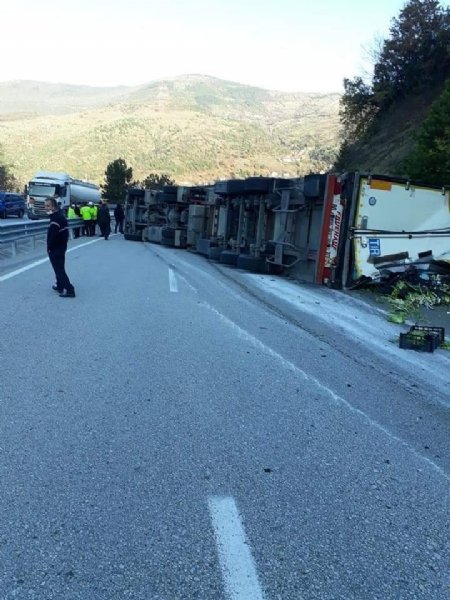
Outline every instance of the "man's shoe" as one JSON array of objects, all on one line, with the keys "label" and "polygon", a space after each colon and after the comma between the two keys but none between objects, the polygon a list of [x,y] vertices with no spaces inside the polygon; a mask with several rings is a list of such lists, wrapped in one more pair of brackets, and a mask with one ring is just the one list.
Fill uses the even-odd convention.
[{"label": "man's shoe", "polygon": [[66,289],[59,294],[59,297],[74,298],[75,296],[75,292],[68,292]]},{"label": "man's shoe", "polygon": [[59,293],[62,293],[63,291],[63,289],[58,288],[55,284],[54,286],[53,284],[52,289],[55,291]]}]

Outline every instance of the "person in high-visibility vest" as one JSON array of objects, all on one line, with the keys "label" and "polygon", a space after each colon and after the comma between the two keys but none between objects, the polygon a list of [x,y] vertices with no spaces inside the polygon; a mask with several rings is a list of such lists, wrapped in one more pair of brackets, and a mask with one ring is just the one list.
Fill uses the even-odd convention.
[{"label": "person in high-visibility vest", "polygon": [[81,218],[82,216],[83,222],[83,236],[88,236],[90,235],[91,221],[91,213],[90,206],[88,206],[85,202],[80,208]]},{"label": "person in high-visibility vest", "polygon": [[93,202],[89,202],[90,212],[91,216],[90,233],[91,237],[96,235],[97,213],[98,215],[98,206],[93,204]]},{"label": "person in high-visibility vest", "polygon": [[[73,204],[69,206],[67,213],[67,219],[69,220],[78,218],[75,209],[75,205]],[[74,237],[77,238],[80,236],[80,230],[77,226],[77,228],[73,228],[74,233]]]}]

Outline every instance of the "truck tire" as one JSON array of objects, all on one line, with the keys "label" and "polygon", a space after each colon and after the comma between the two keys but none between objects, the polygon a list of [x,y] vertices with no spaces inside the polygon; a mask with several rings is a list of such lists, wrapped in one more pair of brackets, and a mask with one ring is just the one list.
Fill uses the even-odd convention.
[{"label": "truck tire", "polygon": [[199,238],[198,240],[197,238],[196,248],[196,252],[205,256],[208,256],[208,253],[211,246],[211,240],[209,239],[203,238]]},{"label": "truck tire", "polygon": [[177,194],[176,194],[164,192],[158,197],[158,201],[162,203],[171,204],[176,204],[177,202]]},{"label": "truck tire", "polygon": [[221,253],[220,258],[220,263],[229,265],[236,266],[237,261],[238,257],[239,256],[237,252],[229,250],[225,250]]},{"label": "truck tire", "polygon": [[225,181],[221,181],[215,183],[213,188],[215,193],[221,195],[238,195],[244,193],[244,180],[227,180]]},{"label": "truck tire", "polygon": [[220,261],[220,257],[225,248],[220,247],[215,247],[213,246],[208,249],[208,259],[216,261]]},{"label": "truck tire", "polygon": [[161,239],[162,243],[167,242],[169,242],[174,243],[175,239],[175,230],[171,228],[167,227],[163,227],[161,231]]},{"label": "truck tire", "polygon": [[162,189],[163,193],[168,194],[174,195],[176,196],[177,195],[178,187],[177,185],[164,185]]},{"label": "truck tire", "polygon": [[142,236],[142,232],[138,232],[140,233],[126,233],[124,234],[124,238],[125,240],[134,241],[138,241],[142,242],[143,240]]},{"label": "truck tire", "polygon": [[244,191],[247,193],[265,193],[269,192],[273,189],[275,180],[274,178],[262,177],[251,177],[244,180]]},{"label": "truck tire", "polygon": [[251,256],[253,255],[240,254],[238,257],[236,266],[238,268],[247,270],[255,272],[260,272],[264,270],[265,260],[260,257]]}]

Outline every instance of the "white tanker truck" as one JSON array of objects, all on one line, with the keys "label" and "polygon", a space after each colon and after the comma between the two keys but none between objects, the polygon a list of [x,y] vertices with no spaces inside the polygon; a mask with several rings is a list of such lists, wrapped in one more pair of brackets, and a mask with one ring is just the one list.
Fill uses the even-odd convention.
[{"label": "white tanker truck", "polygon": [[27,212],[30,219],[38,219],[46,217],[45,206],[45,199],[50,196],[56,196],[63,210],[73,203],[81,204],[85,202],[92,202],[97,205],[100,201],[100,189],[98,185],[70,177],[67,173],[59,172],[53,172],[39,171],[29,182],[27,188]]}]

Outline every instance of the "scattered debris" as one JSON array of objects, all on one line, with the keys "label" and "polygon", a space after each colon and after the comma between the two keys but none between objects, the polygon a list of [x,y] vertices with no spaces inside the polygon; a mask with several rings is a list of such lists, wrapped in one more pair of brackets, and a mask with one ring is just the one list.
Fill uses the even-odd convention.
[{"label": "scattered debris", "polygon": [[441,276],[430,277],[428,283],[413,283],[404,279],[400,279],[395,283],[387,300],[391,310],[388,320],[395,323],[403,324],[409,317],[417,320],[420,316],[422,308],[432,309],[434,306],[445,305],[450,306],[450,277],[448,282],[443,280]]}]

